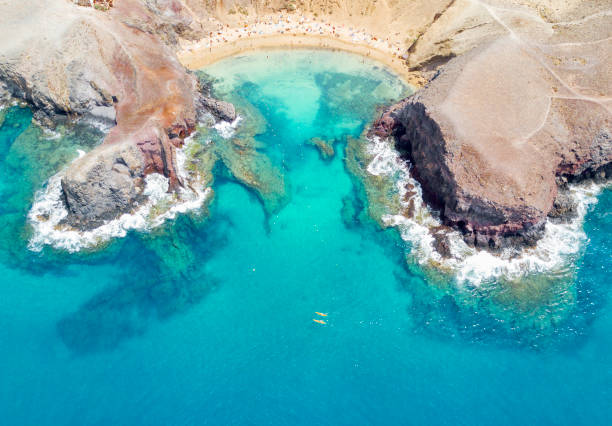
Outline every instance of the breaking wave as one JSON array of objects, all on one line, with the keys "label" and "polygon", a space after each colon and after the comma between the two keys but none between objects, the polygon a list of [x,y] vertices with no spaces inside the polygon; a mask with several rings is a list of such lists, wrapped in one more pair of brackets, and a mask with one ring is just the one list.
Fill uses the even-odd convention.
[{"label": "breaking wave", "polygon": [[238,125],[242,121],[242,117],[238,115],[231,123],[227,121],[222,120],[213,125],[213,127],[222,138],[228,139],[234,136]]},{"label": "breaking wave", "polygon": [[62,137],[62,135],[60,132],[46,128],[44,128],[43,131],[43,135],[44,139],[49,140],[56,140]]},{"label": "breaking wave", "polygon": [[570,194],[577,204],[577,217],[568,223],[555,223],[547,221],[544,235],[534,248],[508,248],[496,254],[466,245],[459,231],[449,229],[445,231],[448,238],[451,254],[450,258],[444,258],[435,250],[432,230],[442,225],[439,215],[424,205],[420,184],[411,177],[408,163],[402,160],[390,141],[372,138],[367,146],[368,154],[372,157],[367,167],[367,172],[376,176],[386,176],[394,180],[402,207],[407,209],[411,204],[412,212],[410,217],[400,214],[386,214],[381,217],[384,224],[399,229],[402,238],[411,245],[410,256],[421,265],[431,264],[453,273],[459,282],[466,282],[476,285],[501,277],[512,279],[535,273],[562,273],[568,270],[578,257],[587,238],[583,228],[584,219],[591,206],[597,202],[597,197],[603,186],[592,183],[570,185]]},{"label": "breaking wave", "polygon": [[[49,179],[44,188],[36,193],[33,205],[28,214],[28,221],[34,230],[27,247],[34,251],[41,251],[45,245],[73,252],[86,248],[92,248],[113,238],[125,236],[129,230],[149,230],[160,225],[168,219],[174,219],[178,214],[200,208],[213,191],[200,185],[187,185],[176,193],[168,193],[169,182],[167,178],[159,174],[146,175],[144,193],[146,200],[135,212],[121,216],[89,231],[80,231],[61,223],[69,215],[62,199],[61,178],[64,173],[60,172]],[[187,147],[193,142],[193,136],[186,139],[184,147],[177,150],[177,173],[182,179],[189,181],[193,179],[185,169]],[[84,154],[79,151],[79,157]]]}]

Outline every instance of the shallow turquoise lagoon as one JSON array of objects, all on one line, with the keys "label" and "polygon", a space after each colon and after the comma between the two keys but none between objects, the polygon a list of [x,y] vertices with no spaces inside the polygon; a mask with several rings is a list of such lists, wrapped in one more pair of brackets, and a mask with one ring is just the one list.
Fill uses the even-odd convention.
[{"label": "shallow turquoise lagoon", "polygon": [[[546,319],[546,312],[565,312],[554,320],[535,321],[526,307],[529,291],[501,301],[492,287],[453,291],[453,281],[422,273],[404,257],[409,248],[393,229],[382,230],[366,213],[366,198],[359,178],[348,170],[345,160],[348,136],[358,138],[381,106],[409,92],[394,75],[359,57],[337,52],[269,51],[227,59],[204,70],[216,94],[236,103],[243,118],[234,137],[248,137],[258,148],[257,173],[275,176],[270,192],[248,186],[219,161],[214,169],[214,198],[206,214],[185,214],[150,233],[133,232],[97,251],[72,254],[48,248],[39,253],[26,249],[30,233],[25,218],[34,196],[48,178],[101,140],[101,133],[84,127],[65,129],[59,138],[30,126],[31,112],[15,106],[0,112],[4,118],[0,133],[0,240],[0,423],[10,425],[325,424],[608,424],[612,415],[612,308],[610,301],[612,262],[612,191],[605,190],[585,220],[588,242],[565,285],[547,288],[572,296],[544,298],[537,315]],[[201,129],[195,143],[233,144],[213,130]],[[308,141],[315,136],[334,145],[335,156],[327,160]]]}]

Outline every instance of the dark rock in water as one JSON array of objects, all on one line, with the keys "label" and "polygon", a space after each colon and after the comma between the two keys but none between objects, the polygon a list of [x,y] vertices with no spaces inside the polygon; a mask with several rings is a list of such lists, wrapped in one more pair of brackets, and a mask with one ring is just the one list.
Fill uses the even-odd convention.
[{"label": "dark rock in water", "polygon": [[36,124],[44,128],[51,129],[51,130],[55,129],[57,125],[61,120],[61,116],[54,114],[49,114],[47,111],[40,109],[33,111],[32,121]]},{"label": "dark rock in water", "polygon": [[62,180],[62,187],[66,206],[70,214],[67,221],[70,225],[85,229],[95,228],[108,220],[114,219],[120,215],[131,211],[136,203],[143,199],[145,160],[142,153],[135,145],[102,145],[74,163],[67,171]]},{"label": "dark rock in water", "polygon": [[452,254],[450,245],[448,237],[444,231],[433,232],[434,243],[434,247],[437,252],[444,258],[451,258]]},{"label": "dark rock in water", "polygon": [[548,217],[554,220],[561,222],[567,222],[577,217],[578,214],[577,209],[577,204],[576,202],[567,191],[560,190],[557,195],[553,204],[552,208],[548,214]]},{"label": "dark rock in water", "polygon": [[308,144],[313,146],[317,148],[322,159],[325,160],[330,160],[334,157],[335,153],[333,142],[329,142],[316,137],[307,141]]},{"label": "dark rock in water", "polygon": [[10,100],[11,96],[9,91],[4,84],[0,81],[0,105],[4,104]]},{"label": "dark rock in water", "polygon": [[202,107],[209,112],[218,119],[230,122],[234,121],[236,118],[236,113],[234,105],[228,102],[227,102],[209,97],[202,96],[201,101]]}]

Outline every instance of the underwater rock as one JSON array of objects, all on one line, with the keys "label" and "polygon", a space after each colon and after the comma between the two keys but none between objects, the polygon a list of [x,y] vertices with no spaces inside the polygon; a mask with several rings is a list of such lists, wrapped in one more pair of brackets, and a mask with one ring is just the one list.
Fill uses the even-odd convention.
[{"label": "underwater rock", "polygon": [[288,201],[288,196],[284,176],[279,168],[274,165],[268,156],[258,151],[256,141],[249,137],[242,137],[225,144],[216,144],[215,151],[219,158],[233,177],[253,191],[262,202],[267,215],[277,213]]},{"label": "underwater rock", "polygon": [[325,160],[329,160],[333,158],[335,154],[334,145],[333,147],[333,142],[329,142],[321,139],[321,138],[316,137],[307,141],[308,144],[313,146],[317,148],[322,159]]}]

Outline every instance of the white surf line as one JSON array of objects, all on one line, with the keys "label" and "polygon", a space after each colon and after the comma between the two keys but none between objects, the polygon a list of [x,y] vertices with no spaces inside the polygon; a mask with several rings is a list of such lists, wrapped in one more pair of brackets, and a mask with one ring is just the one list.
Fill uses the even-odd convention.
[{"label": "white surf line", "polygon": [[223,139],[228,139],[234,136],[237,128],[242,119],[241,115],[237,115],[235,119],[231,123],[227,121],[223,120],[218,121],[212,126]]},{"label": "white surf line", "polygon": [[[178,195],[168,193],[169,182],[167,178],[159,174],[148,175],[145,179],[145,188],[143,192],[146,198],[145,202],[136,208],[136,212],[124,214],[117,218],[89,231],[79,231],[60,223],[67,217],[68,212],[62,200],[61,178],[64,172],[62,171],[51,177],[45,186],[35,194],[35,199],[27,217],[29,223],[33,229],[33,233],[28,244],[30,250],[39,252],[47,245],[73,253],[86,248],[92,248],[113,238],[125,237],[130,230],[141,230],[146,231],[154,228],[169,220],[174,219],[178,214],[199,209],[212,193],[212,189],[208,187],[192,189],[181,189]],[[177,149],[177,173],[181,179],[189,181],[189,175],[185,169],[185,151],[193,139],[193,135],[185,140],[185,145],[181,150]],[[154,216],[151,215],[152,209],[161,204],[168,207],[162,213]],[[189,185],[190,188],[197,187],[197,185]]]},{"label": "white surf line", "polygon": [[366,171],[373,176],[384,176],[395,181],[395,187],[403,209],[408,208],[413,202],[414,214],[409,218],[399,212],[382,215],[381,219],[386,226],[397,228],[403,240],[410,244],[410,252],[414,259],[421,265],[433,264],[453,274],[460,285],[466,283],[477,286],[485,282],[503,277],[514,279],[534,273],[547,273],[569,269],[583,248],[587,237],[583,227],[584,220],[591,206],[597,202],[597,195],[601,192],[603,185],[589,184],[571,185],[570,194],[577,204],[578,217],[567,223],[554,223],[549,220],[546,221],[543,239],[539,240],[534,248],[509,248],[495,254],[469,246],[465,242],[460,232],[449,228],[445,232],[449,243],[451,258],[444,258],[434,249],[434,239],[431,229],[440,226],[441,222],[436,212],[432,210],[424,203],[420,184],[409,175],[409,164],[401,160],[391,141],[378,138],[368,139],[367,151],[372,157],[367,164]]}]

